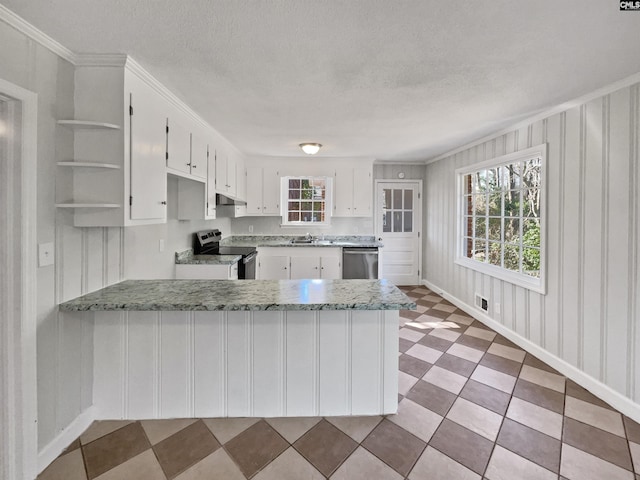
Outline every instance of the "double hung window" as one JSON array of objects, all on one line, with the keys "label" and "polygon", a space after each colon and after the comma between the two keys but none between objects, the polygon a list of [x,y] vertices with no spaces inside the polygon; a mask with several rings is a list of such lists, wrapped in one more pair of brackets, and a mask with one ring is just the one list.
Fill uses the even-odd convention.
[{"label": "double hung window", "polygon": [[281,190],[283,195],[282,205],[284,206],[283,219],[283,225],[327,225],[330,223],[331,201],[332,196],[331,189],[331,179],[327,177],[284,177],[282,180],[282,186]]}]

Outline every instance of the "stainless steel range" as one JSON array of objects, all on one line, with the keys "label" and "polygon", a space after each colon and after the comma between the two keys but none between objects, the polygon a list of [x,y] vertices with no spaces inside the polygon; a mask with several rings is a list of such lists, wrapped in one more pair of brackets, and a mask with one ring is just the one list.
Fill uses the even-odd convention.
[{"label": "stainless steel range", "polygon": [[256,263],[257,251],[255,247],[220,246],[222,235],[218,229],[211,229],[194,233],[194,240],[193,249],[195,255],[242,255],[242,258],[238,264],[238,279],[255,279],[256,275]]}]

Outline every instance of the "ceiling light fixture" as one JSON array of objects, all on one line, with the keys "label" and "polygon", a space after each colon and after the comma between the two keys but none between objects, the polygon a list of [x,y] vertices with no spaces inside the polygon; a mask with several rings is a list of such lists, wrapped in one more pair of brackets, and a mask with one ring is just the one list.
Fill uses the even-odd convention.
[{"label": "ceiling light fixture", "polygon": [[303,152],[309,155],[313,155],[318,153],[322,145],[318,143],[302,143],[299,145]]}]

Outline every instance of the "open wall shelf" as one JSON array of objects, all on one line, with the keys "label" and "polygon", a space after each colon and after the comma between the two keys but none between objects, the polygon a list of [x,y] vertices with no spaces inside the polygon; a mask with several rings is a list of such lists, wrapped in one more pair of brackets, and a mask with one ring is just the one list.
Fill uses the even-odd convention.
[{"label": "open wall shelf", "polygon": [[119,130],[122,128],[118,125],[108,123],[91,121],[79,120],[58,120],[57,124],[73,129],[78,129],[93,130],[97,129],[108,130]]},{"label": "open wall shelf", "polygon": [[110,208],[118,208],[123,206],[119,204],[101,203],[60,203],[54,205],[58,208],[92,208],[96,209],[101,208],[99,209]]},{"label": "open wall shelf", "polygon": [[122,168],[119,165],[107,163],[88,162],[70,161],[62,161],[57,163],[58,166],[75,167],[99,168],[110,169],[118,169]]}]

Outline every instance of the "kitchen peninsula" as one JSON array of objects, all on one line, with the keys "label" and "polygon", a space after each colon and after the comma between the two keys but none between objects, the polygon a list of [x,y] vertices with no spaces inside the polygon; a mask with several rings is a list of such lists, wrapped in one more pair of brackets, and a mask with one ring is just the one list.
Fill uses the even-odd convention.
[{"label": "kitchen peninsula", "polygon": [[81,322],[94,322],[94,376],[93,401],[98,419],[139,419],[143,418],[366,415],[395,413],[397,407],[398,377],[398,334],[399,310],[415,308],[415,304],[391,283],[381,280],[128,280],[61,304],[60,312]]}]

